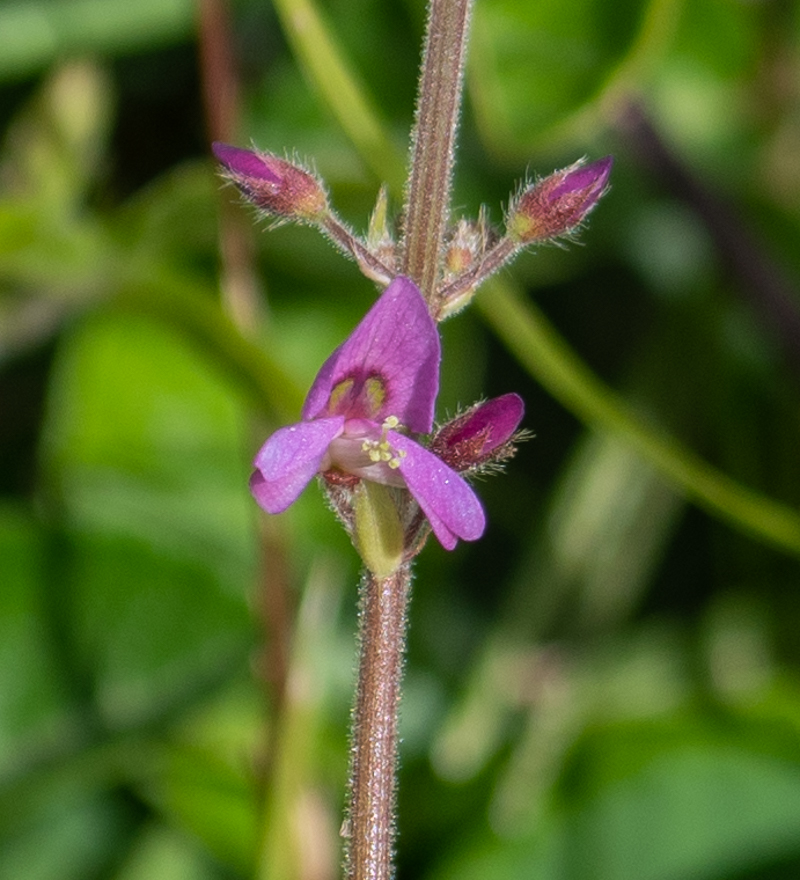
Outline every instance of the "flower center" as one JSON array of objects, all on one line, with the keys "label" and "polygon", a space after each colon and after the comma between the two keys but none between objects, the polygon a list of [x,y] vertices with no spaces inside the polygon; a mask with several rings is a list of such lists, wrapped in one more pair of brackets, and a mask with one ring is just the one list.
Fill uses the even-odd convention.
[{"label": "flower center", "polygon": [[329,415],[344,415],[350,418],[360,418],[375,420],[386,402],[387,392],[385,380],[381,375],[375,374],[366,376],[351,375],[343,379],[334,386],[330,395],[327,408]]},{"label": "flower center", "polygon": [[398,427],[399,419],[395,416],[389,416],[384,421],[381,427],[382,431],[380,440],[365,438],[361,445],[362,451],[366,452],[372,462],[377,463],[381,462],[386,463],[390,469],[397,469],[406,455],[405,450],[393,450],[388,441],[388,431]]},{"label": "flower center", "polygon": [[406,455],[405,451],[393,448],[388,436],[388,432],[400,426],[399,417],[389,415],[380,426],[374,422],[361,419],[348,420],[345,424],[343,433],[331,441],[321,468],[323,472],[333,467],[365,480],[396,486],[404,486],[405,482],[400,467]]}]

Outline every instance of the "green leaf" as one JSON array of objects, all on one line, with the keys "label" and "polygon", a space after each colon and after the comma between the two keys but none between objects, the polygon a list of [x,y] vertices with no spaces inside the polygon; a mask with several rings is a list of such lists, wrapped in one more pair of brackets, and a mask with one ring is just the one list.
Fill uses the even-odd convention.
[{"label": "green leaf", "polygon": [[48,471],[62,487],[69,520],[75,525],[98,533],[133,536],[182,559],[203,562],[227,588],[238,591],[251,575],[253,513],[246,488],[250,455],[244,444],[245,417],[232,391],[168,330],[147,319],[109,314],[94,316],[64,342],[56,368],[47,425],[45,452]]},{"label": "green leaf", "polygon": [[574,750],[560,796],[534,824],[507,838],[488,836],[430,876],[435,880],[502,880],[514,876],[536,876],[538,880],[682,880],[750,876],[748,872],[800,858],[800,765],[795,761],[782,760],[750,747],[737,726],[726,728],[696,717],[680,721],[619,725],[588,733]]},{"label": "green leaf", "polygon": [[587,798],[568,820],[565,853],[571,877],[601,880],[657,880],[697,876],[720,877],[790,857],[800,858],[800,767],[794,762],[773,759],[747,747],[754,739],[742,737],[734,726],[728,734],[689,727],[657,731],[634,727],[611,730],[586,739],[584,757],[575,759],[588,771],[615,765],[624,775],[608,782]]},{"label": "green leaf", "polygon": [[67,709],[46,624],[41,614],[42,596],[45,589],[45,574],[42,556],[44,549],[43,535],[33,518],[20,509],[5,504],[0,506],[0,563],[2,574],[2,588],[0,592],[0,776],[18,770],[20,752],[34,753],[55,743],[62,733],[67,722]]},{"label": "green leaf", "polygon": [[218,872],[187,834],[152,823],[145,827],[131,850],[115,880],[203,880],[216,880]]},{"label": "green leaf", "polygon": [[[551,139],[556,132],[580,125],[583,139],[604,124],[593,107],[605,90],[611,94],[630,79],[640,87],[644,67],[651,65],[671,35],[679,4],[673,0],[629,0],[611,7],[596,0],[583,0],[565,5],[554,0],[530,4],[507,0],[492,0],[477,5],[471,54],[470,90],[482,136],[496,154],[510,162],[524,162]],[[592,121],[588,127],[580,118],[589,110]]]},{"label": "green leaf", "polygon": [[187,747],[170,747],[165,749],[160,760],[151,765],[157,771],[139,790],[169,824],[199,838],[211,853],[246,876],[249,872],[256,852],[257,839],[255,790],[248,780],[213,753],[203,749]]}]

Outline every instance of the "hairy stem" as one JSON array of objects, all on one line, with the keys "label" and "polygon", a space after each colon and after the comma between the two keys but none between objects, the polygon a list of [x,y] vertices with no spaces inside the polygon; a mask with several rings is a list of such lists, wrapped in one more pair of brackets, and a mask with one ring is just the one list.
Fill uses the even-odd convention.
[{"label": "hairy stem", "polygon": [[347,838],[346,880],[389,880],[393,872],[392,863],[395,828],[395,797],[397,754],[397,729],[406,627],[406,611],[410,582],[410,566],[404,565],[388,577],[380,579],[367,572],[361,584],[360,652],[356,701],[354,707],[348,819],[345,834]]},{"label": "hairy stem", "polygon": [[330,213],[320,224],[322,231],[328,235],[332,241],[353,258],[357,261],[363,272],[384,285],[388,285],[392,279],[393,272],[335,217]]},{"label": "hairy stem", "polygon": [[508,236],[504,236],[492,247],[475,264],[439,290],[439,307],[434,313],[434,317],[439,321],[450,313],[449,307],[470,291],[475,292],[479,286],[491,276],[508,264],[523,248],[511,240]]},{"label": "hairy stem", "polygon": [[455,139],[461,101],[464,65],[472,0],[431,0],[419,92],[415,130],[412,142],[412,163],[405,207],[405,234],[402,263],[403,270],[419,287],[428,302],[433,302],[438,278],[443,239],[448,218]]}]

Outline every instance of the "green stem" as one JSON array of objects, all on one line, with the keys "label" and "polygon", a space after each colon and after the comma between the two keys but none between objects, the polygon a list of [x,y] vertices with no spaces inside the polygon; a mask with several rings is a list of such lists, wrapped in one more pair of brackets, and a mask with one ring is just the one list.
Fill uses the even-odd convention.
[{"label": "green stem", "polygon": [[329,669],[330,653],[336,639],[337,607],[342,595],[330,569],[320,557],[312,561],[307,582],[303,585],[302,600],[293,621],[292,645],[289,654],[283,705],[269,726],[269,753],[272,764],[263,780],[266,784],[262,792],[263,811],[260,820],[260,835],[256,880],[301,880],[310,876],[308,866],[312,853],[329,852],[334,862],[336,828],[321,821],[310,828],[301,819],[315,819],[315,812],[308,813],[319,774],[317,760],[322,751],[323,719],[326,694],[323,686]]},{"label": "green stem", "polygon": [[404,173],[397,151],[385,133],[386,129],[374,105],[356,74],[348,65],[331,31],[325,24],[312,0],[274,0],[274,5],[287,36],[302,68],[335,116],[363,159],[379,178],[398,190]]},{"label": "green stem", "polygon": [[488,284],[486,293],[476,299],[479,308],[497,334],[536,380],[573,413],[588,424],[615,434],[635,449],[688,497],[707,511],[734,526],[793,555],[800,555],[800,517],[793,510],[743,486],[716,470],[671,438],[646,426],[613,391],[602,383],[577,356],[533,304],[522,300],[509,282],[495,279]]}]

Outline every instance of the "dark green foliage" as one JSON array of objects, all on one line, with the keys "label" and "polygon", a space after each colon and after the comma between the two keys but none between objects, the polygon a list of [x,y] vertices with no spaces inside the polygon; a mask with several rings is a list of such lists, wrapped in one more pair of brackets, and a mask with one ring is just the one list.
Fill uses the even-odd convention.
[{"label": "dark green foliage", "polygon": [[[800,875],[800,530],[800,335],[800,181],[798,115],[800,28],[792,4],[634,2],[477,0],[454,214],[486,202],[496,223],[517,182],[587,156],[615,155],[612,185],[577,245],[528,253],[466,312],[445,325],[440,419],[478,398],[517,390],[527,401],[526,427],[535,433],[502,475],[478,484],[490,520],[486,538],[450,553],[426,546],[415,571],[403,723],[398,880],[788,880]],[[242,336],[218,304],[217,213],[236,193],[220,189],[205,141],[191,2],[22,2],[0,5],[0,568],[0,880],[228,880],[322,880],[336,876],[354,656],[356,557],[315,488],[265,530],[247,490],[250,459],[270,429],[296,417],[308,382],[374,299],[373,287],[309,228],[256,230],[255,258],[269,319]],[[364,229],[379,185],[290,50],[276,11],[255,0],[240,0],[233,10],[244,87],[240,142],[313,159],[343,217]],[[379,111],[398,163],[406,150],[424,14],[422,3],[322,3],[322,13]],[[552,381],[558,361],[525,357],[492,317],[509,288],[523,305],[534,301],[605,385],[579,380],[589,404]],[[706,469],[685,480],[664,475],[690,450],[753,494],[738,504],[702,495]],[[678,165],[665,164],[621,116],[635,100]],[[667,465],[635,434],[643,425],[661,443]],[[265,627],[267,589],[286,600]],[[619,399],[634,414],[634,426],[613,420]],[[306,868],[312,842],[320,851],[321,873]]]}]

